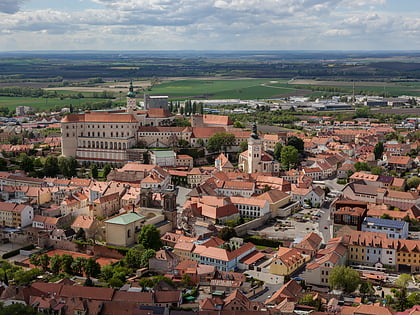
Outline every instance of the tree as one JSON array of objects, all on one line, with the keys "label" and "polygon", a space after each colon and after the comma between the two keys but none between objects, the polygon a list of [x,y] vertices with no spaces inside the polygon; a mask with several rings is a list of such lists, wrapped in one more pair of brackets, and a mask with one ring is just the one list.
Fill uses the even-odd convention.
[{"label": "tree", "polygon": [[374,166],[371,170],[371,173],[374,175],[382,175],[384,171],[385,170],[381,167],[377,166],[375,168]]},{"label": "tree", "polygon": [[84,267],[84,271],[87,277],[96,277],[100,274],[101,270],[100,266],[92,256],[91,258],[87,259]]},{"label": "tree", "polygon": [[84,229],[82,228],[80,228],[76,233],[75,238],[78,239],[86,240],[86,234]]},{"label": "tree", "polygon": [[239,121],[235,121],[233,125],[234,128],[241,128],[241,129],[245,128],[245,125]]},{"label": "tree", "polygon": [[40,315],[45,313],[40,313],[36,311],[33,307],[20,303],[14,303],[16,304],[11,304],[7,306],[3,306],[3,304],[0,305],[0,315],[23,315],[21,314],[30,315]]},{"label": "tree", "polygon": [[382,219],[392,220],[392,217],[387,213],[385,213],[379,217]]},{"label": "tree", "polygon": [[380,141],[375,145],[374,150],[375,159],[377,160],[381,159],[384,151],[384,146],[382,141]]},{"label": "tree", "polygon": [[125,283],[118,278],[112,278],[107,281],[110,287],[115,288],[121,288],[124,284]]},{"label": "tree", "polygon": [[142,253],[141,258],[141,267],[148,267],[149,265],[149,259],[156,256],[156,251],[152,249],[147,249]]},{"label": "tree", "polygon": [[187,286],[186,287],[194,284],[190,275],[186,273],[185,272],[182,276],[182,282],[183,286]]},{"label": "tree", "polygon": [[68,159],[65,157],[60,157],[58,161],[58,165],[59,167],[60,173],[67,178],[69,177],[69,168]]},{"label": "tree", "polygon": [[244,140],[240,142],[239,146],[238,153],[241,153],[247,150],[248,148],[248,142]]},{"label": "tree", "polygon": [[57,275],[59,273],[61,266],[61,257],[57,254],[56,254],[50,258],[50,266],[51,272],[52,272]]},{"label": "tree", "polygon": [[46,254],[44,254],[39,257],[39,261],[40,265],[44,271],[47,270],[48,267],[50,262],[50,257]]},{"label": "tree", "polygon": [[362,293],[364,295],[372,295],[376,292],[375,291],[371,282],[369,281],[365,282],[362,282],[359,289],[360,293]]},{"label": "tree", "polygon": [[40,256],[35,254],[32,254],[29,259],[30,264],[34,265],[35,266],[39,266],[40,264]]},{"label": "tree", "polygon": [[219,152],[223,149],[226,153],[227,148],[228,148],[234,145],[235,141],[235,136],[232,134],[224,132],[220,132],[216,133],[208,139],[207,146],[207,150],[210,152]]},{"label": "tree", "polygon": [[281,143],[279,142],[278,141],[275,145],[274,149],[273,156],[278,162],[281,162],[281,152],[283,147]]},{"label": "tree", "polygon": [[233,237],[236,237],[237,235],[235,229],[231,227],[225,227],[221,229],[218,236],[225,241],[227,241]]},{"label": "tree", "polygon": [[291,165],[293,165],[297,164],[298,160],[298,150],[293,146],[288,146],[290,145],[283,147],[281,151],[281,161],[284,168],[289,169]]},{"label": "tree", "polygon": [[288,138],[287,144],[288,146],[292,146],[296,148],[300,154],[304,152],[304,143],[302,139],[295,136],[292,136]]},{"label": "tree", "polygon": [[43,173],[44,171],[45,176],[51,177],[55,177],[60,171],[57,158],[52,156],[48,156],[45,160],[43,168]]},{"label": "tree", "polygon": [[369,165],[365,162],[356,162],[354,165],[355,168],[357,172],[362,171],[370,171],[370,169]]},{"label": "tree", "polygon": [[128,251],[125,258],[127,265],[131,268],[140,268],[142,264],[142,257],[144,250],[145,252],[143,245],[136,245],[128,250]]},{"label": "tree", "polygon": [[395,283],[398,287],[403,288],[407,288],[409,283],[411,280],[411,276],[408,274],[402,274],[396,279]]},{"label": "tree", "polygon": [[92,164],[91,167],[91,177],[95,179],[99,178],[98,177],[98,168],[96,164]]},{"label": "tree", "polygon": [[71,255],[67,254],[63,254],[61,257],[61,270],[66,273],[68,274],[72,274],[73,272],[72,268],[73,258]]},{"label": "tree", "polygon": [[30,157],[29,157],[24,153],[23,152],[20,156],[21,159],[20,164],[20,169],[26,172],[30,172],[34,170],[34,159]]},{"label": "tree", "polygon": [[110,165],[108,164],[107,163],[104,167],[103,172],[103,177],[106,178],[108,176],[112,169]]},{"label": "tree", "polygon": [[68,160],[68,176],[71,177],[76,177],[77,175],[77,169],[79,166],[78,162],[77,161],[74,157],[70,157]]},{"label": "tree", "polygon": [[420,177],[416,176],[413,176],[407,179],[407,184],[408,188],[417,188],[420,184]]},{"label": "tree", "polygon": [[113,277],[113,270],[114,268],[110,265],[104,265],[101,269],[101,279],[104,279],[102,280],[107,281]]},{"label": "tree", "polygon": [[335,266],[331,271],[329,278],[329,282],[330,286],[334,289],[342,290],[347,293],[351,293],[355,291],[359,285],[360,281],[360,277],[358,272],[350,267],[342,266]]},{"label": "tree", "polygon": [[86,258],[84,257],[76,257],[73,261],[71,265],[72,274],[82,275],[83,273],[83,269],[85,265],[86,261]]},{"label": "tree", "polygon": [[156,226],[150,224],[148,225],[143,226],[138,236],[138,243],[142,245],[146,249],[151,249],[158,250],[162,247],[162,243],[160,239],[160,233]]}]

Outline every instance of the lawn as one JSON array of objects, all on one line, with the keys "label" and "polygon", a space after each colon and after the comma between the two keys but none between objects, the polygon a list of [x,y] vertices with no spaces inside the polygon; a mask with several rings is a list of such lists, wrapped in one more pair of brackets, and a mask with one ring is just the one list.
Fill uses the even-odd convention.
[{"label": "lawn", "polygon": [[[203,97],[211,99],[227,98],[240,99],[253,99],[268,98],[295,91],[293,87],[289,88],[281,86],[271,86],[272,79],[243,79],[221,80],[185,80],[166,82],[154,87],[151,91],[147,91],[148,94],[155,95],[167,95],[170,97],[188,97],[192,98],[197,97]],[[280,80],[274,80],[278,82]]]},{"label": "lawn", "polygon": [[33,108],[36,108],[40,110],[50,110],[57,106],[66,107],[70,105],[70,104],[75,105],[90,103],[99,102],[104,100],[102,99],[70,99],[48,98],[41,98],[19,97],[8,97],[0,96],[0,107],[8,107],[10,111],[13,110],[18,106],[29,106]]}]

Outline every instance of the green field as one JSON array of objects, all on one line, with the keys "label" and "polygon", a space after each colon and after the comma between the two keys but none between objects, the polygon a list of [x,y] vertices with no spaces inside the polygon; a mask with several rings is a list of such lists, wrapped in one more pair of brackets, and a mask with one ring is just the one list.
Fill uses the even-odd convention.
[{"label": "green field", "polygon": [[[347,81],[331,81],[331,85],[325,84],[317,86],[315,79],[312,83],[303,85],[295,84],[289,84],[287,80],[271,79],[260,79],[204,80],[199,80],[190,79],[186,80],[166,82],[154,87],[151,91],[146,92],[152,95],[167,95],[171,98],[194,98],[217,99],[223,98],[244,99],[259,99],[294,95],[294,91],[298,95],[317,96],[323,94],[326,90],[317,91],[316,89],[339,88],[341,94],[352,94],[352,88]],[[399,96],[403,95],[420,96],[420,88],[418,82],[396,83],[391,86],[382,87],[380,82],[357,82],[355,89],[356,93],[361,93],[371,95],[376,93],[380,94],[385,92],[390,96]]]},{"label": "green field", "polygon": [[28,106],[40,110],[49,110],[53,109],[57,106],[62,107],[67,107],[71,104],[75,106],[81,105],[89,103],[93,103],[97,102],[104,101],[103,99],[88,99],[84,98],[80,99],[70,99],[48,98],[41,98],[19,97],[8,97],[0,96],[0,107],[6,107],[10,110],[14,110],[18,106]]},{"label": "green field", "polygon": [[221,80],[198,80],[188,79],[190,80],[185,80],[166,82],[154,87],[151,91],[147,91],[148,94],[155,95],[167,95],[171,98],[189,98],[200,97],[212,99],[228,98],[241,99],[251,99],[268,98],[296,91],[296,89],[292,87],[280,86],[264,86],[266,85],[270,85],[270,81],[285,82],[285,80],[265,79],[243,79]]}]

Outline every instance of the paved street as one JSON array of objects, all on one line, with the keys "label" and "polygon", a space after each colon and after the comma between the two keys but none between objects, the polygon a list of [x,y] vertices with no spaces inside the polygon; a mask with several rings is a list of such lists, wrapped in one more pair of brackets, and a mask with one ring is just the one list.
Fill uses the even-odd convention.
[{"label": "paved street", "polygon": [[[321,216],[319,219],[318,226],[318,230],[322,237],[323,241],[323,243],[327,243],[331,237],[332,231],[332,224],[330,218],[330,209],[328,208],[321,208],[319,212]],[[327,227],[327,229],[324,228]]]},{"label": "paved street", "polygon": [[283,284],[270,284],[266,283],[265,286],[266,286],[268,290],[261,295],[256,297],[257,298],[252,299],[253,301],[264,302],[276,292],[282,285]]}]

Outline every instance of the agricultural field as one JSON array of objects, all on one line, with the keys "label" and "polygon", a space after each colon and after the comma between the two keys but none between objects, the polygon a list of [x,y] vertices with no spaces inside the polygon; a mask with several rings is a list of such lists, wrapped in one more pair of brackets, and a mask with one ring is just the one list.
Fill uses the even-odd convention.
[{"label": "agricultural field", "polygon": [[6,107],[10,110],[14,110],[18,106],[28,106],[40,111],[49,110],[53,109],[56,107],[67,107],[71,105],[75,105],[74,106],[97,102],[104,101],[104,99],[71,99],[49,98],[41,98],[19,97],[8,97],[0,96],[0,107]]},{"label": "agricultural field", "polygon": [[[230,98],[235,99],[254,99],[280,97],[284,94],[297,91],[295,88],[287,86],[286,80],[264,79],[232,79],[228,80],[218,79],[199,79],[201,80],[188,79],[161,83],[146,92],[151,95],[167,95],[171,98],[197,98],[220,99]],[[270,86],[273,82],[278,83],[283,81],[283,86]]]}]

